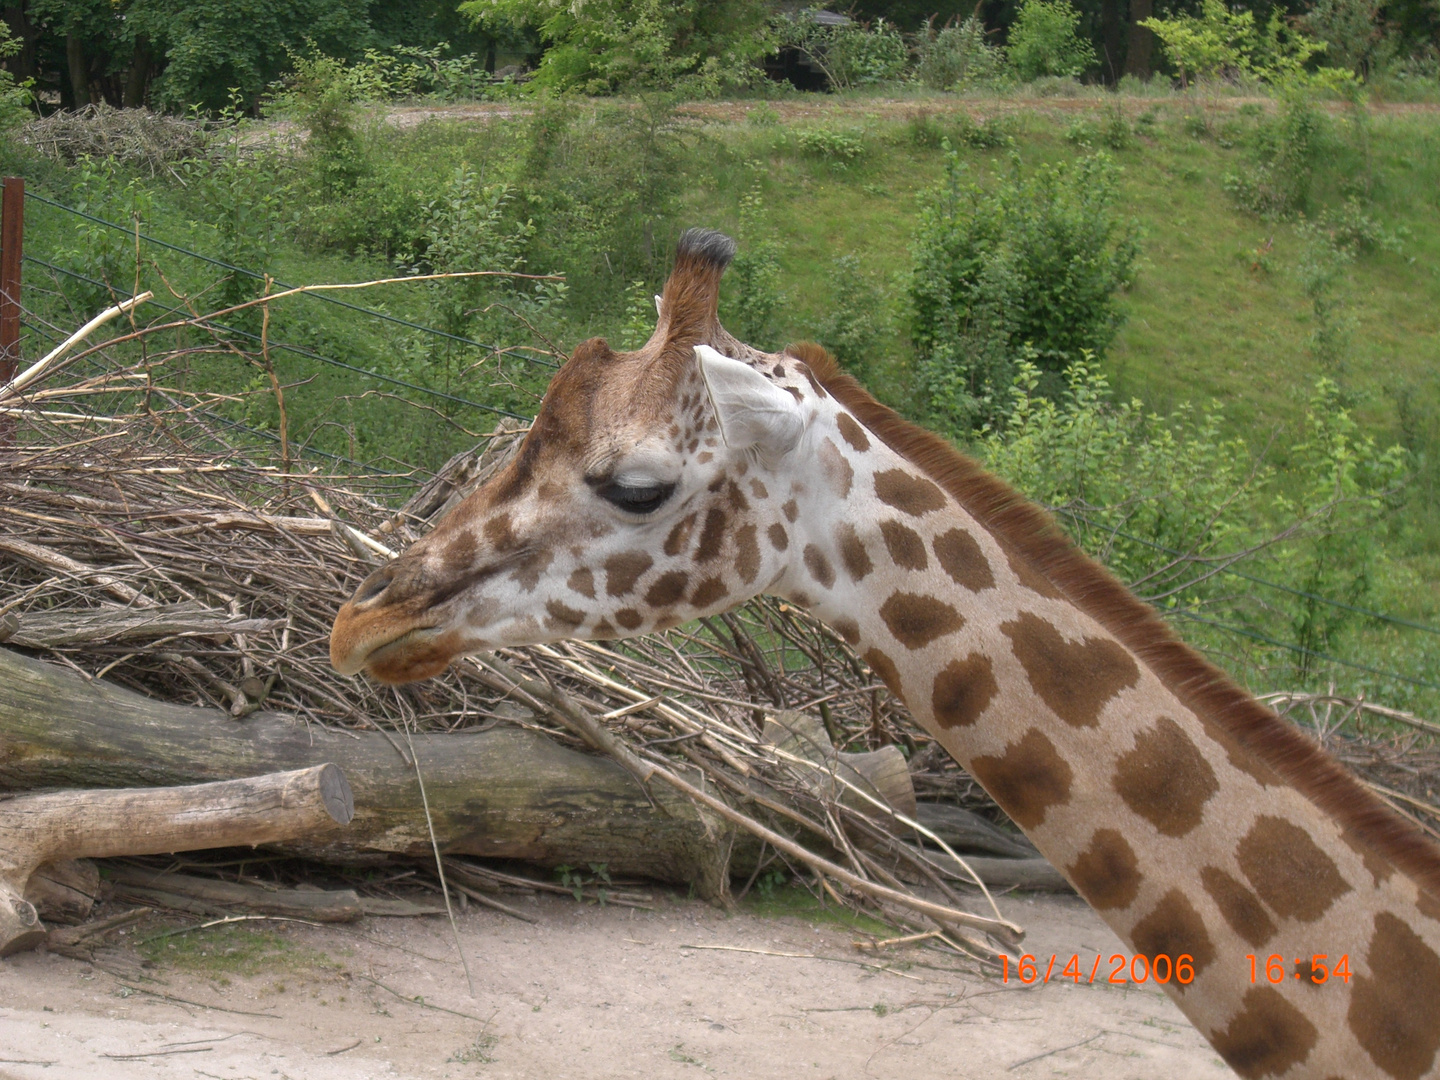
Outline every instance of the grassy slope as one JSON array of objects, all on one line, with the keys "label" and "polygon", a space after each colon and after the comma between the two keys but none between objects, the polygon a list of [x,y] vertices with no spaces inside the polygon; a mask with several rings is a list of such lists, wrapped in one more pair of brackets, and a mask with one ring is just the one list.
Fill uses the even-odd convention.
[{"label": "grassy slope", "polygon": [[[1210,135],[1187,134],[1180,106],[1157,107],[1157,122],[1130,148],[1110,152],[1122,168],[1123,210],[1138,219],[1144,236],[1139,278],[1123,304],[1128,318],[1110,352],[1110,371],[1118,387],[1163,410],[1183,400],[1220,399],[1242,431],[1296,420],[1319,368],[1306,349],[1311,313],[1294,272],[1302,247],[1293,225],[1267,223],[1237,208],[1222,188],[1224,174],[1242,166],[1256,120],[1232,112],[1210,120]],[[788,334],[804,335],[829,301],[824,280],[830,257],[854,252],[868,271],[898,285],[907,267],[918,194],[941,175],[940,150],[913,144],[904,118],[880,117],[852,104],[838,103],[823,125],[864,133],[869,151],[862,163],[843,169],[798,157],[785,130],[732,123],[711,128],[736,163],[692,187],[687,201],[696,219],[734,225],[739,195],[751,175],[738,161],[760,160],[772,225],[783,245]],[[1358,324],[1347,382],[1362,392],[1360,416],[1381,438],[1397,435],[1395,411],[1389,392],[1406,379],[1436,394],[1440,355],[1440,116],[1384,115],[1373,119],[1376,218],[1411,231],[1402,254],[1367,254],[1354,265],[1345,291]],[[1064,137],[1075,113],[1043,106],[1010,119],[1018,151],[1027,164],[1073,156],[1079,150]],[[1334,146],[1324,156],[1335,164],[1322,175],[1316,194],[1322,203],[1337,201],[1335,174],[1354,167],[1344,116],[1332,120]],[[1008,150],[961,150],[982,183],[1007,166]],[[1274,239],[1262,269],[1252,269],[1265,240]],[[890,344],[892,361],[905,359],[898,336]],[[983,117],[986,103],[965,102],[966,110]]]}]

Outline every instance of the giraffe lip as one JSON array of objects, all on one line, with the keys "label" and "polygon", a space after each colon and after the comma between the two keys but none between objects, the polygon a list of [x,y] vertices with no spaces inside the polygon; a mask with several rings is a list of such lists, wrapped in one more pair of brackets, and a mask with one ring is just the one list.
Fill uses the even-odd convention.
[{"label": "giraffe lip", "polygon": [[376,663],[398,654],[417,643],[434,638],[439,633],[433,625],[411,628],[391,639],[372,644],[363,654],[357,652],[347,659],[345,674],[354,674],[371,667]]}]

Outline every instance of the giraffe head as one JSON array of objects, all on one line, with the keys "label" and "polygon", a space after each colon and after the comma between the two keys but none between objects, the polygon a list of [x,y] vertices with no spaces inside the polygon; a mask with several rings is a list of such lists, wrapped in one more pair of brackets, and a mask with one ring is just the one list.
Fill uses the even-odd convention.
[{"label": "giraffe head", "polygon": [[331,663],[345,674],[366,670],[381,681],[399,683],[434,676],[462,653],[569,638],[606,639],[638,635],[731,607],[771,586],[784,569],[785,528],[797,511],[773,476],[802,445],[807,427],[802,393],[782,388],[784,358],[757,353],[729,337],[716,318],[720,277],[734,253],[734,242],[718,232],[691,229],[681,237],[674,270],[659,301],[658,325],[648,344],[634,352],[615,352],[601,338],[583,342],[553,379],[530,431],[511,465],[449,514],[435,530],[364,581],[336,617],[331,636]]}]

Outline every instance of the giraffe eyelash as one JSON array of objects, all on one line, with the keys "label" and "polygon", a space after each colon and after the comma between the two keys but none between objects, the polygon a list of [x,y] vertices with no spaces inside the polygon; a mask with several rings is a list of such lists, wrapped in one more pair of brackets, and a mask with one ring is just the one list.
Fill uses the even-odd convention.
[{"label": "giraffe eyelash", "polygon": [[620,509],[638,515],[651,514],[670,499],[677,487],[676,483],[654,483],[635,485],[627,485],[612,480],[595,486],[596,495]]}]

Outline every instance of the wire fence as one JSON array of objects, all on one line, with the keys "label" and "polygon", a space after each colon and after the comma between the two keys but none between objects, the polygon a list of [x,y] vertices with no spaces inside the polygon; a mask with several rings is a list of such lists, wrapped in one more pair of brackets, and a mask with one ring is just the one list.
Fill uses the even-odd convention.
[{"label": "wire fence", "polygon": [[[1311,660],[1428,691],[1440,691],[1440,683],[1333,655],[1250,628],[1202,615],[1192,610],[1178,609],[1164,612],[1176,621],[1193,623]],[[520,412],[340,360],[307,346],[270,338],[267,347],[394,388],[402,393],[521,421],[532,419]],[[537,367],[553,369],[559,367],[553,359],[534,347],[491,344],[322,293],[301,293],[304,298],[360,317],[492,355],[510,353]],[[69,206],[29,190],[25,197],[38,205],[116,231],[138,242],[168,251],[230,274],[283,290],[295,287],[256,271],[162,239],[140,230]],[[1215,572],[1384,625],[1440,637],[1440,627],[1355,605],[1264,578],[1232,565],[1219,565]],[[24,262],[38,271],[107,291],[117,299],[129,299],[132,293],[74,269],[34,255],[24,255]],[[1090,520],[1079,510],[1057,507],[1057,514],[1173,558],[1189,558],[1193,555]],[[387,472],[352,457],[306,444],[296,448],[302,453],[377,475]],[[270,443],[279,442],[276,434],[209,411],[206,415],[216,422],[246,436]],[[231,324],[205,319],[205,325],[218,333],[256,344],[262,335]],[[191,313],[179,307],[159,306],[160,314],[189,319]],[[54,339],[56,335],[30,320],[25,324],[32,332]]]}]

